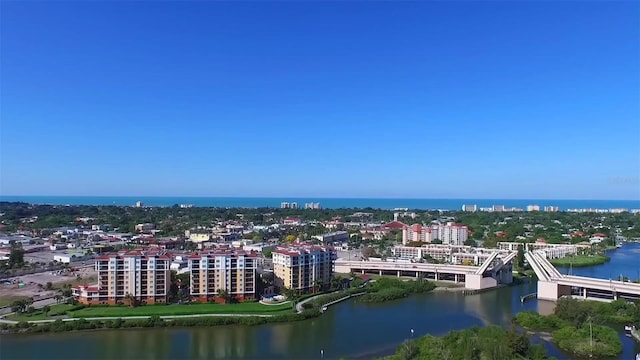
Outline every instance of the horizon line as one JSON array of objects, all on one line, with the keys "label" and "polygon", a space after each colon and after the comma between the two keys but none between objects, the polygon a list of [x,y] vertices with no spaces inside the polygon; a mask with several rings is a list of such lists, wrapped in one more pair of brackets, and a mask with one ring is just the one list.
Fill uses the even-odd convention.
[{"label": "horizon line", "polygon": [[283,202],[289,199],[298,199],[302,198],[313,199],[325,199],[329,200],[340,199],[349,200],[354,199],[387,200],[479,200],[521,200],[544,201],[640,201],[640,198],[634,199],[604,199],[582,198],[525,198],[527,197],[517,198],[510,197],[504,198],[468,198],[454,197],[450,198],[440,197],[384,197],[358,196],[354,197],[320,196],[295,196],[291,195],[285,196],[231,196],[227,195],[223,196],[209,195],[8,195],[0,194],[0,200],[4,197],[60,197],[76,198],[81,197],[91,197],[95,198],[102,197],[127,198],[191,198],[232,199],[236,198],[243,199],[282,199]]}]

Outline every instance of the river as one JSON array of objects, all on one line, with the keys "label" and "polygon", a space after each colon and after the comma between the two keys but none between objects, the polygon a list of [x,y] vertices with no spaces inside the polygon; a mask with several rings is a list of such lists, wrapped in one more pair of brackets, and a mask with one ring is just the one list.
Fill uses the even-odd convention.
[{"label": "river", "polygon": [[[545,314],[553,312],[553,302],[531,300],[522,304],[519,297],[536,291],[536,285],[527,283],[470,296],[452,292],[432,292],[382,304],[363,304],[352,301],[346,301],[333,306],[319,318],[301,322],[255,326],[227,326],[195,328],[172,328],[105,330],[91,332],[57,333],[25,335],[1,335],[0,340],[0,359],[62,358],[71,359],[278,359],[286,358],[305,359],[320,359],[322,350],[325,359],[335,359],[345,356],[351,359],[366,359],[392,353],[397,345],[412,336],[411,328],[416,338],[426,334],[438,335],[476,325],[508,324],[513,314],[525,310],[535,310]],[[572,274],[607,278],[621,275],[635,279],[640,271],[640,244],[629,244],[610,252],[611,262],[599,266],[571,269]],[[621,333],[624,351],[620,359],[631,359],[639,349],[635,342]],[[547,342],[547,352],[560,359],[568,358]],[[567,273],[569,269],[561,268],[560,272]]]}]

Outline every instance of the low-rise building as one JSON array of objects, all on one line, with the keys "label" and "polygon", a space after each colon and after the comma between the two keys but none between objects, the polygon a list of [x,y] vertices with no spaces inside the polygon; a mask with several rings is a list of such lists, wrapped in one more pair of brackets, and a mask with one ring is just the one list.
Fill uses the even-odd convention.
[{"label": "low-rise building", "polygon": [[313,237],[320,241],[324,244],[328,244],[341,243],[349,240],[349,236],[348,232],[344,231],[338,231],[334,232],[320,235]]},{"label": "low-rise building", "polygon": [[135,231],[138,232],[149,232],[153,230],[155,230],[155,225],[152,223],[145,223],[141,224],[137,224],[135,227]]}]

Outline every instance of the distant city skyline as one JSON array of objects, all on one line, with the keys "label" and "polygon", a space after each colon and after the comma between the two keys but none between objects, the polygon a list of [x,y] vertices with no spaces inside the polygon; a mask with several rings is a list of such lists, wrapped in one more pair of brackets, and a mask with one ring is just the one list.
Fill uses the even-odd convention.
[{"label": "distant city skyline", "polygon": [[539,199],[640,200],[640,55],[638,50],[639,2],[40,2],[3,2],[0,145],[0,195],[280,197],[287,198]]}]

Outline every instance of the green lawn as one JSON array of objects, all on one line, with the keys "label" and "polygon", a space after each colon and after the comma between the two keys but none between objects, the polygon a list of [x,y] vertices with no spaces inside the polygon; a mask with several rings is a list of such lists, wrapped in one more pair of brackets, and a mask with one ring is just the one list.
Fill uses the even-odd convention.
[{"label": "green lawn", "polygon": [[255,302],[249,302],[245,303],[225,304],[196,304],[182,305],[178,304],[164,305],[152,305],[140,306],[132,308],[127,306],[94,306],[71,312],[71,317],[115,317],[138,316],[154,316],[204,314],[273,314],[273,315],[293,312],[291,303],[276,305],[265,305]]},{"label": "green lawn", "polygon": [[550,260],[553,265],[560,266],[565,266],[584,267],[603,264],[609,261],[610,259],[609,257],[601,255],[576,255],[574,256],[568,256],[563,258]]},{"label": "green lawn", "polygon": [[63,315],[67,312],[68,309],[72,308],[72,305],[62,304],[58,304],[54,305],[50,305],[50,310],[47,314],[47,316],[43,313],[41,309],[36,309],[33,313],[27,314],[28,313],[17,314],[13,314],[5,317],[8,320],[23,321],[27,321],[44,320],[49,319],[54,316]]}]

